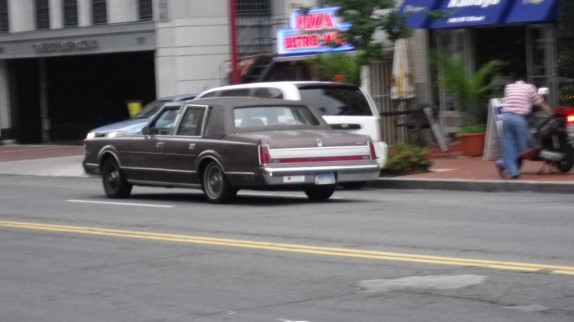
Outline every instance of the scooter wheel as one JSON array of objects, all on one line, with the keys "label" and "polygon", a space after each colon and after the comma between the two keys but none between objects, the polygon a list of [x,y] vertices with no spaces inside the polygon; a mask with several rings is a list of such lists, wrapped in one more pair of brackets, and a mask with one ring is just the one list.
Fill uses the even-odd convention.
[{"label": "scooter wheel", "polygon": [[560,161],[553,162],[553,164],[560,172],[564,173],[568,172],[573,168],[574,164],[574,148],[569,144],[570,143],[565,141],[560,143],[560,152],[564,153],[565,155],[564,160]]}]

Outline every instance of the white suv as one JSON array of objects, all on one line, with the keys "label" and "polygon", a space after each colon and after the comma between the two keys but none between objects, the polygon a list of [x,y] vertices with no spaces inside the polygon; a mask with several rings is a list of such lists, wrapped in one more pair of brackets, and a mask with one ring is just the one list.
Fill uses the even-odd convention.
[{"label": "white suv", "polygon": [[232,97],[243,96],[273,98],[301,101],[312,108],[316,109],[333,129],[348,132],[370,135],[374,143],[378,164],[382,168],[386,165],[388,149],[387,145],[382,138],[381,120],[373,100],[367,92],[355,85],[332,82],[304,81],[284,81],[280,82],[274,82],[252,83],[219,87],[207,90],[197,95],[196,99],[214,97]]}]

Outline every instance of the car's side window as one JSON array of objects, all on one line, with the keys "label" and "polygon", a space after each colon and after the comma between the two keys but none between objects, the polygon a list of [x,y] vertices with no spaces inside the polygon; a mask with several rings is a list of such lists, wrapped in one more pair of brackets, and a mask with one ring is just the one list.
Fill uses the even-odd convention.
[{"label": "car's side window", "polygon": [[186,136],[200,136],[202,132],[203,121],[205,112],[204,108],[189,107],[186,111],[179,126],[178,130],[176,134]]},{"label": "car's side window", "polygon": [[178,109],[164,109],[154,123],[152,128],[153,128],[152,133],[160,135],[166,135],[170,134],[172,129],[173,129],[174,123],[178,113]]},{"label": "car's side window", "polygon": [[318,125],[319,121],[315,118],[309,109],[305,106],[258,106],[256,107],[245,107],[237,108],[233,110],[234,121],[235,127],[241,129],[268,126],[293,126],[314,125]]},{"label": "car's side window", "polygon": [[371,116],[372,112],[369,104],[366,98],[359,88],[345,87],[335,87],[331,86],[327,87],[320,87],[310,86],[299,89],[302,101],[309,106],[318,110],[323,115],[331,116],[336,115],[359,116]]}]

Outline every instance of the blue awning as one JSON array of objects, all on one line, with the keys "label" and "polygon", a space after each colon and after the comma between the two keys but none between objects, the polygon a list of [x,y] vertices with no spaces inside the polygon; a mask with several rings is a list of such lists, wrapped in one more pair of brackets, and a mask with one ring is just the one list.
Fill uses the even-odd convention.
[{"label": "blue awning", "polygon": [[539,22],[552,21],[556,20],[558,8],[558,0],[518,0],[520,1],[515,1],[505,21],[507,23],[518,23]]},{"label": "blue awning", "polygon": [[406,21],[407,25],[414,29],[421,29],[428,28],[431,21],[430,18],[429,13],[437,8],[441,1],[442,0],[405,0],[401,6],[399,12],[407,16]]},{"label": "blue awning", "polygon": [[[433,21],[429,28],[463,28],[472,26],[493,25],[504,23],[504,20],[511,6],[515,1],[509,0],[486,0],[480,1],[458,0],[442,0],[441,5],[436,9],[448,15],[447,17]],[[516,2],[521,2],[524,0],[517,0]],[[529,0],[532,1],[541,1],[539,0]]]}]

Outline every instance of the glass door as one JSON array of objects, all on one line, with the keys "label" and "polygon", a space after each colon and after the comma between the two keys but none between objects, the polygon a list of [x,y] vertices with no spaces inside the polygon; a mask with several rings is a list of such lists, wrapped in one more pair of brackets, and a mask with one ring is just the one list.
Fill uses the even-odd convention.
[{"label": "glass door", "polygon": [[[462,55],[466,64],[467,70],[473,70],[474,54],[472,36],[471,32],[467,29],[457,29],[453,30],[438,30],[436,33],[436,41],[437,49],[442,53],[447,55],[458,54]],[[460,117],[459,108],[456,101],[453,96],[444,91],[445,90],[438,86],[439,119],[439,123],[445,135],[456,133],[460,125]],[[439,76],[444,71],[438,70],[437,72]]]},{"label": "glass door", "polygon": [[538,87],[546,87],[550,89],[549,102],[552,106],[557,105],[557,98],[556,69],[554,62],[556,61],[556,56],[554,32],[554,25],[531,25],[526,28],[527,60],[528,81]]}]

